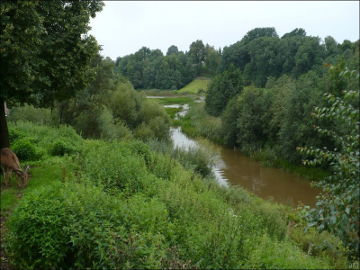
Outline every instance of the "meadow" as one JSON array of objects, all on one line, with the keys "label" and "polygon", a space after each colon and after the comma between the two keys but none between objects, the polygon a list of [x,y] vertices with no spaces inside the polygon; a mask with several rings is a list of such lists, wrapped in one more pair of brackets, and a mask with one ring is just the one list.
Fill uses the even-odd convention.
[{"label": "meadow", "polygon": [[198,94],[205,93],[208,89],[209,84],[211,80],[209,79],[211,78],[203,77],[197,77],[188,84],[181,88],[182,89],[177,90],[177,93],[185,93]]}]

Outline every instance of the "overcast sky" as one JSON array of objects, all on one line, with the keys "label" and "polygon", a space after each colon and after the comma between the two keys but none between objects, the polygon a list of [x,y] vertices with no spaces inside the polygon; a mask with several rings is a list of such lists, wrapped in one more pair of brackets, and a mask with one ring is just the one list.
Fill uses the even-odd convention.
[{"label": "overcast sky", "polygon": [[274,27],[280,37],[285,33],[289,32],[296,28],[304,28],[308,35],[324,38],[329,35],[333,36],[340,44],[345,39],[355,41],[359,39],[359,1],[252,1],[158,1],[106,1],[103,9],[90,24],[93,29],[89,32],[94,35],[103,48],[102,55],[110,57],[115,60],[119,56],[127,55],[135,52],[144,46],[154,49],[161,49],[164,54],[171,45],[176,45],[181,51],[188,51],[191,43],[198,39],[213,46],[217,49],[221,47],[228,46],[238,41],[249,31],[257,27]]}]

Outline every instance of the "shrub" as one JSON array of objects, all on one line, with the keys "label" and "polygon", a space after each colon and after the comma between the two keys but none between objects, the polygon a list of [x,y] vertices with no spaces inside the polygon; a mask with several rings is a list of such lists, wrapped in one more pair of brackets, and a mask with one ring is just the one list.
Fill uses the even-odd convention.
[{"label": "shrub", "polygon": [[63,140],[56,140],[50,149],[50,154],[54,156],[62,156],[66,154],[70,154],[75,152],[76,150],[70,143],[66,142]]},{"label": "shrub", "polygon": [[18,129],[14,128],[13,129],[11,125],[9,128],[9,138],[10,142],[15,142],[13,141],[17,140],[26,136],[26,134],[22,131]]},{"label": "shrub", "polygon": [[33,142],[28,138],[24,138],[22,139],[16,140],[12,147],[13,151],[16,153],[17,157],[21,160],[33,161],[38,160],[41,158],[42,154],[39,148],[35,146]]},{"label": "shrub", "polygon": [[124,143],[115,143],[96,145],[90,144],[86,150],[82,166],[85,174],[90,181],[97,185],[102,185],[106,189],[111,189],[115,188],[121,190],[125,189],[131,193],[142,190],[143,185],[141,180],[145,176],[146,168],[144,159],[142,157],[131,154],[131,149]]},{"label": "shrub", "polygon": [[102,111],[99,115],[97,121],[99,128],[100,132],[100,136],[102,139],[109,140],[117,139],[122,138],[128,138],[132,137],[132,134],[129,128],[125,125],[123,121],[115,121],[111,112],[111,111],[104,106],[103,110]]},{"label": "shrub", "polygon": [[148,125],[143,122],[142,124],[137,127],[134,131],[134,133],[135,137],[144,141],[151,139],[153,139],[155,136],[154,132]]},{"label": "shrub", "polygon": [[311,260],[309,255],[305,254],[298,249],[289,242],[283,242],[275,241],[265,234],[256,238],[251,241],[247,242],[247,247],[246,247],[249,251],[249,259],[243,266],[243,268],[251,268],[274,269],[291,269],[295,268],[308,269],[329,269],[329,265],[320,259],[318,258],[312,258]]},{"label": "shrub", "polygon": [[[66,126],[60,126],[57,128],[41,125],[35,125],[30,122],[25,122],[19,121],[15,123],[9,123],[9,130],[10,134],[13,134],[9,141],[15,146],[18,140],[23,139],[31,142],[38,151],[43,154],[47,153],[51,154],[53,150],[58,153],[59,156],[63,150],[68,153],[72,153],[80,150],[84,141],[76,132],[72,127]],[[28,135],[31,134],[31,137]],[[56,150],[53,148],[57,148]]]},{"label": "shrub", "polygon": [[70,184],[63,186],[59,184],[39,189],[26,195],[11,217],[8,223],[9,231],[7,235],[6,247],[7,253],[16,267],[20,269],[80,269],[89,268],[93,269],[128,268],[159,268],[166,249],[163,236],[158,233],[150,233],[149,228],[157,228],[158,223],[166,227],[167,212],[159,202],[153,200],[149,205],[140,197],[135,198],[129,204],[114,197],[107,195],[98,188],[80,185]]},{"label": "shrub", "polygon": [[52,112],[50,109],[44,108],[35,108],[34,106],[30,105],[25,105],[23,106],[11,108],[11,110],[9,116],[9,121],[27,121],[31,122],[35,124],[46,125],[57,125],[58,123],[57,116],[56,118],[56,113]]},{"label": "shrub", "polygon": [[302,250],[308,254],[315,256],[320,256],[328,257],[332,262],[338,269],[345,268],[347,261],[344,255],[346,251],[340,239],[331,234],[326,231],[319,233],[314,228],[310,228],[305,234],[302,227],[295,227],[290,230],[290,238],[297,243]]},{"label": "shrub", "polygon": [[199,174],[203,177],[208,177],[212,175],[212,168],[214,161],[210,153],[202,148],[193,148],[184,150],[180,148],[174,148],[172,144],[166,141],[151,140],[147,142],[151,149],[161,153],[165,155],[167,159],[172,158],[176,160],[185,168],[193,171]]},{"label": "shrub", "polygon": [[213,162],[209,154],[203,150],[201,149],[194,149],[184,150],[177,148],[173,151],[172,156],[180,162],[185,168],[194,170],[197,173],[204,177],[210,176],[212,173],[212,168]]}]

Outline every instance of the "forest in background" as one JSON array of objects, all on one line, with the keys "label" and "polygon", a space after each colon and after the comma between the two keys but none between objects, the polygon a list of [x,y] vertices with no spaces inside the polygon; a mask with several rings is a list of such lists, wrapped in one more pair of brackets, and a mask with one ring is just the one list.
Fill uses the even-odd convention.
[{"label": "forest in background", "polygon": [[[297,28],[279,38],[275,29],[271,27],[257,28],[250,31],[239,41],[226,47],[217,49],[201,40],[197,40],[191,43],[188,52],[179,51],[175,45],[170,46],[165,55],[158,49],[151,50],[145,46],[133,54],[117,58],[115,62],[118,71],[129,79],[136,89],[171,89],[175,90],[181,88],[198,76],[212,76],[234,67],[240,69],[243,75],[244,85],[252,84],[258,87],[264,87],[269,77],[278,78],[286,73],[294,79],[311,70],[321,72],[323,63],[334,64],[341,58],[347,60],[351,58],[359,42],[344,40],[340,45],[332,36],[327,36],[323,41],[318,37],[308,36],[303,28]],[[356,66],[356,61],[353,60],[352,67]]]}]

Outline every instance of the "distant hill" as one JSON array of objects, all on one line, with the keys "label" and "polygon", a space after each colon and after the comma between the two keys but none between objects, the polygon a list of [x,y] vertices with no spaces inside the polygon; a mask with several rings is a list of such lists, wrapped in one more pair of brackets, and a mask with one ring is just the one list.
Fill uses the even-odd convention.
[{"label": "distant hill", "polygon": [[206,91],[208,90],[208,86],[211,80],[210,78],[204,77],[198,77],[196,78],[188,84],[176,92],[183,93],[197,93],[201,90]]}]

